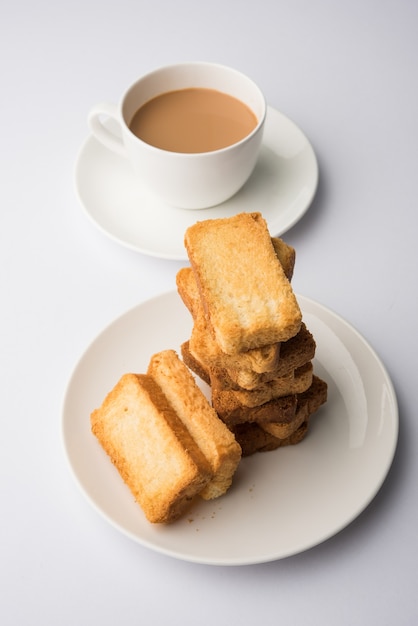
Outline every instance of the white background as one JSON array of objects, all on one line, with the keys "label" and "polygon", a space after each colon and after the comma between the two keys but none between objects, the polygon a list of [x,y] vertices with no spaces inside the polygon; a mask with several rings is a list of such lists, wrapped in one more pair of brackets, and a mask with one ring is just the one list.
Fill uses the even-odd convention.
[{"label": "white background", "polygon": [[[417,300],[418,58],[418,4],[412,0],[354,0],[346,3],[327,0],[211,0],[205,3],[194,0],[18,1],[2,5],[0,21],[1,114],[0,119],[1,424],[0,439],[1,528],[0,539],[0,624],[5,625],[175,624],[410,625],[417,623],[418,537],[418,423],[416,411],[418,343],[416,329]],[[87,132],[86,116],[91,105],[102,100],[115,101],[136,77],[160,65],[184,60],[206,60],[228,64],[250,75],[262,88],[269,103],[302,127],[315,148],[320,168],[319,190],[307,215],[283,237],[298,250],[293,288],[337,311],[363,334],[384,361],[396,388],[400,412],[400,437],[392,470],[377,497],[353,524],[325,543],[300,555],[265,565],[226,568],[198,565],[169,558],[137,545],[107,524],[85,501],[69,471],[61,442],[61,409],[66,384],[81,353],[109,322],[141,301],[175,287],[175,275],[182,263],[152,258],[125,249],[101,234],[87,219],[74,193],[74,163]]]}]

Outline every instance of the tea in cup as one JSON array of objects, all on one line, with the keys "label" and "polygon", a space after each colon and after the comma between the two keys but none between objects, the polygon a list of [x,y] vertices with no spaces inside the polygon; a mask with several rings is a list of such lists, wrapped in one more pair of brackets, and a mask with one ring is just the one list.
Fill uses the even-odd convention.
[{"label": "tea in cup", "polygon": [[[88,119],[91,132],[104,146],[129,160],[139,183],[145,186],[167,204],[184,209],[202,209],[217,205],[232,197],[246,182],[254,169],[261,145],[266,113],[266,104],[262,92],[253,81],[238,71],[219,64],[193,62],[162,67],[142,77],[127,90],[119,105],[103,103],[92,108]],[[119,133],[114,133],[106,118],[117,122]]]}]

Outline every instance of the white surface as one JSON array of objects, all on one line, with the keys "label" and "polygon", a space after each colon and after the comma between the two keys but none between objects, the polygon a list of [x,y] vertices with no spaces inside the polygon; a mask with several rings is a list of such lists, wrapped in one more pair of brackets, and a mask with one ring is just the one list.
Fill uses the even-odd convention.
[{"label": "white surface", "polygon": [[[0,22],[0,66],[2,82],[0,162],[1,182],[0,272],[3,295],[1,306],[1,394],[0,483],[2,495],[0,581],[1,585],[0,624],[8,625],[40,624],[44,626],[141,623],[166,624],[215,624],[368,625],[407,626],[417,623],[416,581],[418,577],[418,426],[416,404],[418,338],[415,331],[417,304],[417,142],[418,4],[409,0],[358,0],[342,3],[320,0],[197,3],[190,0],[115,3],[107,1],[21,2],[5,4]],[[175,288],[175,273],[182,263],[141,255],[106,238],[87,220],[74,192],[74,162],[88,132],[86,119],[89,108],[101,98],[112,101],[140,74],[164,63],[190,59],[218,61],[244,71],[260,84],[270,104],[295,122],[311,141],[319,162],[319,187],[312,205],[302,220],[286,233],[286,240],[297,248],[294,290],[327,305],[356,327],[382,358],[395,385],[400,409],[399,443],[390,473],[375,499],[355,521],[336,536],[307,552],[268,564],[227,568],[189,563],[161,555],[131,541],[109,525],[86,502],[69,471],[61,440],[61,413],[64,391],[74,366],[94,337],[117,316],[153,295]]]},{"label": "white surface", "polygon": [[[134,179],[128,161],[103,148],[95,138],[90,136],[83,145],[76,163],[75,181],[78,197],[87,214],[100,230],[123,245],[145,254],[173,260],[186,260],[187,256],[183,242],[185,229],[199,220],[233,215],[238,212],[254,210],[254,206],[261,204],[271,233],[277,235],[284,233],[302,217],[310,206],[318,184],[318,164],[313,148],[301,130],[281,113],[269,106],[260,156],[250,180],[235,196],[222,204],[210,209],[188,211],[177,209],[160,201]],[[165,223],[165,229],[161,230],[161,223]]]},{"label": "white surface", "polygon": [[[308,435],[299,445],[242,459],[231,488],[225,496],[214,501],[197,501],[177,523],[167,526],[149,524],[108,458],[91,432],[89,416],[125,372],[145,372],[152,354],[169,346],[180,354],[180,345],[190,337],[192,326],[190,314],[175,290],[145,302],[127,312],[112,323],[93,341],[81,358],[71,378],[66,394],[63,413],[63,438],[70,465],[81,488],[93,506],[112,524],[132,539],[156,551],[192,562],[216,565],[245,565],[266,562],[290,556],[315,546],[344,528],[367,506],[380,487],[392,463],[398,435],[398,411],[393,386],[382,363],[364,339],[345,321],[314,301],[298,296],[304,320],[318,344],[313,371],[328,383],[328,401],[311,419]],[[170,310],[170,323],[166,322]]]}]

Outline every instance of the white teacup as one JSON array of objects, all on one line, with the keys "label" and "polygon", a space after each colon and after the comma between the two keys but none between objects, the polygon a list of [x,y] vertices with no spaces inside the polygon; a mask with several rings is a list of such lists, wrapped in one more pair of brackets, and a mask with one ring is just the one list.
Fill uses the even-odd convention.
[{"label": "white teacup", "polygon": [[[89,125],[93,134],[104,146],[129,160],[139,181],[165,202],[172,206],[187,209],[203,209],[222,203],[235,194],[245,183],[254,169],[261,145],[266,111],[266,103],[262,92],[252,80],[236,70],[217,64],[202,62],[192,62],[163,67],[143,76],[128,89],[118,105],[104,103],[94,106],[88,116]],[[175,152],[158,148],[138,138],[129,128],[133,116],[141,106],[151,99],[164,93],[189,88],[205,88],[220,91],[236,98],[249,107],[256,116],[257,125],[247,136],[232,145],[212,151],[195,153]],[[111,126],[105,122],[106,117],[116,121],[120,132],[112,133]]]}]

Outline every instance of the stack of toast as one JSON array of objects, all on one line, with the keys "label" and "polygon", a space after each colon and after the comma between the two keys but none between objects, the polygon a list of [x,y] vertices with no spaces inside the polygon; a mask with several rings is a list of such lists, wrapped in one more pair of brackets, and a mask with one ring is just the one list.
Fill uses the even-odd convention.
[{"label": "stack of toast", "polygon": [[[303,321],[300,309],[290,283],[295,263],[295,251],[278,238],[271,238],[265,221],[259,213],[243,213],[230,218],[199,222],[186,231],[185,242],[191,266],[180,270],[177,275],[178,292],[193,317],[191,337],[181,347],[183,361],[172,348],[152,355],[146,374],[125,373],[90,417],[92,431],[116,467],[150,522],[172,522],[183,514],[195,497],[213,499],[227,493],[242,456],[300,442],[305,437],[310,417],[326,400],[328,385],[313,373],[312,359],[315,353],[315,341]],[[210,386],[210,402],[199,386],[192,371]]]},{"label": "stack of toast", "polygon": [[186,231],[185,244],[191,266],[180,269],[176,278],[178,292],[193,318],[192,336],[180,346],[183,360],[191,370],[210,386],[212,405],[217,414],[234,434],[242,449],[243,456],[300,442],[306,435],[310,417],[327,399],[327,384],[314,374],[312,362],[316,347],[315,340],[303,321],[301,312],[291,285],[295,261],[295,250],[280,239],[270,237],[266,223],[260,213],[244,213],[228,218],[198,222]]}]

